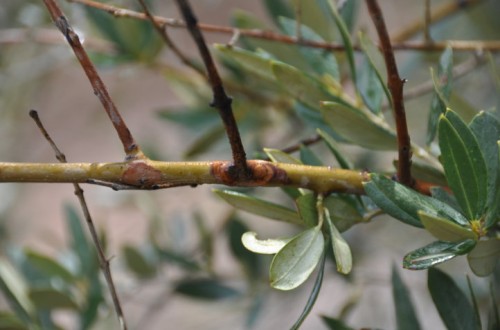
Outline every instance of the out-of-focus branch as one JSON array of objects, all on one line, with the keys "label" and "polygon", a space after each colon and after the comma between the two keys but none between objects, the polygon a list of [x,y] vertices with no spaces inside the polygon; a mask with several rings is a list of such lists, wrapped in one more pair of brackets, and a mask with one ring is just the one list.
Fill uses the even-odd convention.
[{"label": "out-of-focus branch", "polygon": [[[81,207],[94,244],[96,248],[99,264],[108,285],[115,310],[118,319],[122,330],[127,330],[127,325],[119,297],[115,286],[110,268],[109,261],[105,256],[103,247],[94,224],[84,196],[84,192],[83,191],[78,183],[73,183],[74,188]],[[35,110],[31,110],[29,114],[33,119],[44,137],[49,143],[53,149],[56,155],[56,158],[62,163],[67,163],[66,157],[59,149],[48,133]]]},{"label": "out-of-focus branch", "polygon": [[408,186],[413,186],[414,182],[411,173],[411,146],[410,137],[408,131],[406,116],[403,97],[403,89],[404,81],[400,78],[392,47],[381,10],[376,0],[367,0],[366,3],[379,37],[382,51],[386,65],[387,71],[388,87],[391,93],[394,115],[395,119],[398,145],[398,160],[397,177],[400,182]]},{"label": "out-of-focus branch", "polygon": [[128,159],[137,159],[144,158],[143,154],[132,135],[111,98],[106,87],[83,47],[78,36],[70,25],[62,11],[55,0],[43,0],[55,24],[64,36],[74,52],[82,68],[86,74],[94,90],[94,94],[98,97],[113,125],[121,141]]},{"label": "out-of-focus branch", "polygon": [[[297,45],[334,51],[345,51],[344,45],[339,43],[323,42],[296,38],[266,30],[252,29],[240,29],[226,26],[198,23],[200,30],[207,32],[226,34],[233,36],[237,36],[268,40],[280,43]],[[474,41],[448,40],[446,41],[435,41],[431,43],[419,42],[398,42],[393,44],[393,49],[400,51],[406,50],[425,51],[441,51],[445,50],[447,46],[451,46],[454,51],[471,51],[482,50],[495,52],[500,51],[500,41],[486,41],[480,40]],[[91,0],[66,0],[68,1],[82,4],[91,7],[105,11],[116,17],[126,17],[144,20],[148,20],[147,16],[143,13],[98,2]],[[187,28],[184,21],[177,19],[154,16],[155,20],[159,23],[170,27],[179,28]],[[361,47],[354,45],[354,50],[361,51]]]}]

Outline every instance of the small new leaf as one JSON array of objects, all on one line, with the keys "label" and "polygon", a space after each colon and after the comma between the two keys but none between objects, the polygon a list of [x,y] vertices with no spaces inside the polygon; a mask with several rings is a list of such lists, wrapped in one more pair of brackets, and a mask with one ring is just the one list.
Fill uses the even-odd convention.
[{"label": "small new leaf", "polygon": [[272,287],[281,290],[291,290],[297,287],[307,280],[307,279],[314,270],[320,259],[324,248],[324,238],[321,230],[317,227],[313,227],[299,234],[284,246],[275,256],[272,261],[270,268],[270,281]]},{"label": "small new leaf", "polygon": [[461,226],[448,219],[437,216],[427,214],[423,211],[419,211],[418,214],[419,217],[426,230],[430,232],[433,236],[442,241],[453,242],[459,242],[468,239],[472,239],[477,240],[476,234],[469,228]]},{"label": "small new leaf", "polygon": [[349,274],[352,269],[352,256],[351,251],[349,246],[333,223],[330,216],[328,209],[325,209],[325,212],[327,224],[331,238],[333,251],[337,267],[337,271],[343,274]]},{"label": "small new leaf", "polygon": [[257,238],[257,234],[254,232],[247,232],[242,235],[241,240],[244,247],[250,251],[261,254],[275,254],[279,252],[286,244],[292,240],[292,238],[282,238],[261,240]]}]

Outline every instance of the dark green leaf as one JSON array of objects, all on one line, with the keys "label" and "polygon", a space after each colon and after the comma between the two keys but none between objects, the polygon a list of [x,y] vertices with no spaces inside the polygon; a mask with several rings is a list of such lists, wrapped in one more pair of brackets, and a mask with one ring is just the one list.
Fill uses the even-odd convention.
[{"label": "dark green leaf", "polygon": [[491,299],[488,314],[488,330],[495,330],[500,329],[500,318],[499,307],[500,305],[497,300],[493,282],[491,282],[490,285],[490,297]]},{"label": "dark green leaf", "polygon": [[291,290],[297,287],[307,280],[307,279],[316,267],[320,259],[324,249],[324,238],[321,230],[317,227],[313,227],[299,234],[284,246],[273,258],[270,268],[270,279],[272,287],[281,290]]},{"label": "dark green leaf", "polygon": [[350,142],[366,148],[378,150],[397,150],[396,135],[381,118],[371,113],[345,105],[333,102],[321,102],[321,111],[324,119],[336,132]]},{"label": "dark green leaf", "polygon": [[97,268],[96,255],[87,238],[82,224],[82,220],[75,209],[75,208],[69,205],[65,205],[64,209],[66,214],[66,220],[71,236],[71,248],[78,257],[80,265],[78,273],[83,275],[92,273]]},{"label": "dark green leaf", "polygon": [[447,111],[446,116],[441,116],[438,128],[439,134],[439,142],[442,160],[448,182],[465,214],[469,220],[479,219],[482,215],[486,204],[487,196],[487,188],[488,182],[486,165],[480,148],[478,142],[468,127],[456,114],[451,111]]},{"label": "dark green leaf", "polygon": [[287,1],[281,0],[264,0],[263,3],[271,19],[273,19],[274,22],[278,27],[279,23],[279,19],[280,17],[284,17],[293,18],[293,9],[288,5]]},{"label": "dark green leaf", "polygon": [[460,207],[454,196],[443,188],[441,187],[435,186],[437,187],[431,187],[430,192],[431,190],[431,195],[432,197],[441,201],[449,205],[455,209],[460,211]]},{"label": "dark green leaf", "polygon": [[396,313],[397,329],[403,330],[419,330],[420,326],[413,304],[411,300],[410,295],[406,286],[401,279],[397,269],[395,265],[393,265],[392,270],[392,290],[394,302]]},{"label": "dark green leaf", "polygon": [[31,316],[34,314],[35,309],[28,296],[28,285],[21,274],[12,266],[13,265],[2,257],[0,260],[0,289],[5,299],[18,318],[22,320],[26,324],[32,324]]},{"label": "dark green leaf", "polygon": [[471,281],[469,276],[467,275],[466,277],[470,295],[472,300],[472,304],[474,309],[476,324],[476,328],[478,329],[482,329],[481,318],[478,304],[475,293],[474,292]]},{"label": "dark green leaf", "polygon": [[31,300],[36,307],[40,309],[48,310],[57,309],[78,309],[78,306],[72,297],[68,293],[64,292],[51,288],[30,288],[28,295]]},{"label": "dark green leaf", "polygon": [[246,272],[249,276],[249,279],[253,280],[257,279],[260,272],[260,265],[258,257],[256,254],[251,252],[243,246],[242,241],[242,236],[250,230],[243,222],[235,218],[233,218],[226,222],[225,230],[229,241],[229,245],[231,252],[235,258],[239,261],[244,268]]},{"label": "dark green leaf", "polygon": [[406,255],[403,261],[403,267],[408,269],[419,270],[430,268],[430,267],[449,260],[457,256],[465,254],[471,251],[476,244],[476,241],[472,239],[468,239],[458,243],[438,241],[432,243],[424,247],[418,249]]},{"label": "dark green leaf", "polygon": [[306,318],[309,314],[313,307],[319,294],[322,285],[324,272],[326,257],[326,250],[329,242],[327,241],[325,245],[323,255],[321,259],[319,268],[315,283],[309,297],[305,307],[301,314],[297,320],[291,328],[292,329],[299,329],[301,325]]},{"label": "dark green leaf", "polygon": [[26,330],[27,328],[25,324],[14,314],[4,311],[0,311],[0,329],[5,330]]},{"label": "dark green leaf", "polygon": [[317,129],[318,134],[320,135],[325,142],[337,161],[340,167],[344,169],[351,169],[353,166],[349,160],[338,150],[338,146],[333,137],[332,137],[326,132],[320,129]]},{"label": "dark green leaf", "polygon": [[[309,65],[311,69],[321,76],[328,73],[335,81],[339,81],[340,77],[337,61],[332,52],[328,52],[320,49],[308,47],[303,47],[299,46],[299,50]],[[280,25],[287,35],[294,36],[296,35],[296,29],[297,21],[284,17],[280,17],[279,20]],[[320,42],[324,42],[323,38],[306,25],[301,24],[300,30],[301,32],[301,37],[307,40]]]},{"label": "dark green leaf", "polygon": [[498,188],[500,179],[498,175],[499,171],[499,153],[497,143],[500,138],[500,123],[492,114],[482,111],[475,116],[469,125],[470,128],[477,140],[486,164],[488,177],[488,200],[487,205],[491,208],[495,199],[495,195],[499,193],[500,189]]},{"label": "dark green leaf", "polygon": [[463,215],[448,205],[438,200],[418,193],[400,184],[381,175],[375,174],[370,175],[371,180],[363,184],[368,195],[380,208],[393,217],[406,223],[418,227],[422,227],[417,211],[422,211],[430,215],[442,217],[452,220],[456,223],[465,226],[469,224]]},{"label": "dark green leaf", "polygon": [[158,247],[160,246],[155,246],[155,249],[158,255],[161,259],[174,264],[178,265],[184,269],[188,271],[197,271],[201,270],[201,266],[194,260],[189,256],[184,255],[181,253],[169,249]]},{"label": "dark green leaf", "polygon": [[35,267],[49,277],[57,277],[69,283],[73,282],[75,278],[74,278],[73,274],[62,265],[51,258],[47,256],[43,255],[31,250],[26,250],[25,255],[28,261]]},{"label": "dark green leaf", "polygon": [[329,330],[354,330],[354,328],[347,326],[342,320],[336,319],[329,317],[325,316],[321,316],[322,319],[327,326]]},{"label": "dark green leaf", "polygon": [[435,305],[443,321],[448,329],[460,330],[461,329],[466,330],[477,329],[476,326],[475,314],[473,308],[465,295],[448,275],[441,271],[435,268],[431,268],[428,272],[428,287]]},{"label": "dark green leaf", "polygon": [[318,219],[318,214],[316,204],[316,198],[315,194],[311,193],[307,193],[297,198],[295,202],[299,213],[301,218],[307,227],[313,227],[317,225]]},{"label": "dark green leaf", "polygon": [[307,165],[318,166],[323,166],[322,162],[318,157],[311,149],[304,145],[300,145],[300,158],[302,163]]},{"label": "dark green leaf", "polygon": [[124,245],[123,250],[124,256],[127,267],[140,279],[147,279],[151,278],[155,275],[157,270],[155,265],[150,261],[146,257],[143,253],[136,248],[130,245]]},{"label": "dark green leaf", "polygon": [[236,296],[240,295],[240,292],[233,288],[225,285],[214,279],[203,278],[201,279],[190,279],[184,280],[180,282],[175,286],[174,291],[177,293],[188,296],[193,298],[209,300],[218,300],[236,297]]},{"label": "dark green leaf", "polygon": [[212,108],[208,106],[201,106],[189,108],[189,107],[178,109],[170,109],[159,111],[158,114],[160,118],[179,124],[187,128],[191,129],[198,130],[205,127],[210,126],[220,119],[217,114],[217,112]]},{"label": "dark green leaf", "polygon": [[444,113],[445,113],[451,91],[452,85],[453,53],[452,48],[448,47],[441,56],[438,69],[437,78],[434,75],[433,70],[431,73],[434,83],[435,92],[431,104],[431,109],[429,115],[426,142],[428,146],[434,139],[436,134],[439,116]]},{"label": "dark green leaf", "polygon": [[276,220],[297,224],[303,224],[299,215],[294,211],[285,207],[237,192],[228,190],[214,190],[212,191],[234,207],[241,210],[264,217]]}]

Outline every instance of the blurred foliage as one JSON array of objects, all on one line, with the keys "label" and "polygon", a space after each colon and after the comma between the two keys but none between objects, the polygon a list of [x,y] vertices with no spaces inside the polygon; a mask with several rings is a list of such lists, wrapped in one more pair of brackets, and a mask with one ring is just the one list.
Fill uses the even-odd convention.
[{"label": "blurred foliage", "polygon": [[[269,285],[277,290],[291,290],[303,285],[315,271],[316,278],[302,313],[296,316],[287,315],[282,324],[298,329],[311,311],[321,291],[324,275],[331,275],[330,264],[341,274],[351,276],[357,268],[347,233],[384,212],[403,223],[426,231],[438,240],[407,253],[401,264],[407,269],[428,269],[428,289],[443,323],[450,329],[496,329],[500,323],[498,301],[500,241],[500,121],[500,79],[499,58],[496,53],[480,54],[473,81],[453,79],[453,68],[475,54],[454,52],[451,47],[442,52],[412,52],[400,61],[403,74],[417,82],[428,81],[434,85],[424,96],[408,100],[409,124],[419,132],[412,145],[414,177],[435,186],[431,196],[424,196],[386,177],[396,171],[392,168],[377,169],[387,163],[370,156],[373,151],[396,151],[397,145],[383,61],[379,50],[359,25],[358,16],[362,1],[296,0],[265,0],[261,3],[269,15],[269,21],[241,9],[233,12],[231,23],[236,28],[269,30],[314,41],[330,41],[344,44],[345,52],[334,52],[255,38],[241,37],[236,45],[215,44],[213,50],[224,73],[224,84],[234,100],[234,111],[245,143],[255,155],[277,162],[317,166],[330,165],[348,169],[358,168],[373,171],[365,184],[366,197],[337,194],[322,196],[303,189],[287,188],[271,202],[253,189],[216,189],[213,193],[238,210],[221,220],[222,228],[211,230],[203,213],[194,214],[191,222],[196,238],[192,249],[180,249],[174,242],[189,239],[185,234],[173,238],[162,230],[165,221],[157,215],[151,217],[148,235],[140,245],[124,245],[118,257],[123,272],[139,283],[159,281],[170,294],[215,302],[248,300],[246,326],[254,327],[262,311]],[[79,330],[96,327],[113,313],[99,269],[94,247],[88,238],[77,210],[65,207],[69,243],[59,255],[51,256],[10,243],[0,255],[0,289],[9,307],[0,313],[0,329],[61,329],[55,316],[61,309],[76,316]],[[95,8],[67,6],[85,17],[92,29],[92,37],[103,38],[112,45],[112,52],[92,51],[93,60],[102,67],[143,66],[161,73],[183,102],[182,106],[157,110],[158,119],[183,127],[195,137],[185,149],[185,158],[194,158],[217,152],[216,148],[226,142],[223,128],[214,110],[208,105],[211,95],[204,79],[191,71],[165,62],[161,51],[168,52],[150,22],[116,17]],[[495,1],[485,1],[432,26],[431,33],[436,40],[463,38],[486,40],[498,38],[500,22],[493,13],[500,13],[500,4]],[[479,310],[478,292],[470,288],[471,301],[454,279],[434,266],[464,254],[474,275],[491,278],[490,292],[486,293],[490,311]],[[0,28],[18,27],[35,29],[47,25],[48,19],[40,4],[34,1],[7,1],[1,10]],[[391,282],[398,329],[420,329],[423,315],[416,313],[411,297],[411,288],[407,287],[394,265]],[[286,223],[294,228],[293,235],[286,229],[278,238],[260,239],[239,211]],[[215,266],[217,244],[223,240],[230,259],[239,266],[241,278],[229,280],[226,273]],[[346,313],[338,317],[322,316],[325,326],[331,329],[350,329]],[[270,135],[274,144],[296,145],[297,156],[269,147]],[[8,51],[0,50],[1,75],[5,76],[12,59]],[[302,140],[313,135],[319,135],[316,146],[307,146]],[[268,275],[263,269],[268,260],[264,255],[272,255]],[[123,4],[131,9],[138,9],[137,2]],[[153,11],[159,2],[147,1]],[[357,156],[353,151],[362,151],[364,156]],[[175,269],[174,276],[165,270]],[[422,116],[422,107],[429,116]]]}]

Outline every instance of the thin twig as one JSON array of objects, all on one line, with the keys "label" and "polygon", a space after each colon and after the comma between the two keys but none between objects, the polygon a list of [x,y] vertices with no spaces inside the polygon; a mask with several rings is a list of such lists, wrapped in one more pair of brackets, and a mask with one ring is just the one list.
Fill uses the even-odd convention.
[{"label": "thin twig", "polygon": [[398,161],[397,176],[399,181],[403,184],[409,186],[413,186],[413,179],[411,175],[411,144],[407,124],[403,96],[403,88],[404,82],[399,75],[392,47],[381,10],[376,0],[367,0],[366,2],[372,19],[378,34],[387,70],[388,87],[391,93],[397,135],[398,147]]},{"label": "thin twig", "polygon": [[57,27],[65,37],[68,43],[72,48],[82,68],[86,74],[94,90],[94,94],[98,97],[113,125],[122,143],[128,160],[136,159],[140,159],[145,157],[136,143],[128,128],[111,98],[106,87],[83,47],[78,36],[72,28],[55,0],[43,0],[54,22]]},{"label": "thin twig", "polygon": [[197,19],[194,14],[188,1],[186,0],[177,0],[176,2],[186,23],[188,29],[196,45],[203,60],[207,73],[208,79],[212,89],[213,95],[213,99],[210,105],[218,110],[224,125],[229,142],[231,147],[234,164],[234,174],[235,178],[242,179],[250,177],[250,173],[246,163],[246,154],[240,136],[237,124],[232,109],[232,99],[226,95],[223,84],[211,55],[204,38],[198,26]]},{"label": "thin twig", "polygon": [[138,0],[143,9],[144,13],[151,22],[169,49],[173,51],[174,53],[182,63],[193,70],[206,79],[206,76],[202,69],[197,65],[180,50],[172,40],[169,36],[167,30],[167,25],[163,23],[159,23],[152,14],[148,8],[144,0]]},{"label": "thin twig", "polygon": [[432,22],[431,19],[432,18],[431,13],[431,0],[425,0],[424,7],[424,40],[427,44],[432,42],[430,34],[430,27]]},{"label": "thin twig", "polygon": [[[74,192],[78,199],[81,207],[97,253],[99,264],[107,283],[112,299],[116,314],[120,324],[120,329],[126,330],[127,326],[126,321],[117,291],[114,284],[109,261],[105,256],[104,250],[91,216],[84,195],[84,193],[79,184],[73,183],[75,191]],[[32,110],[28,113],[35,122],[44,137],[48,142],[54,151],[57,159],[62,163],[67,163],[66,157],[59,149],[43,125],[36,110]]]},{"label": "thin twig", "polygon": [[[200,30],[207,32],[218,33],[232,35],[238,32],[240,36],[266,40],[287,44],[297,45],[334,51],[345,51],[345,45],[338,43],[324,42],[304,39],[300,40],[296,38],[267,30],[251,29],[238,29],[233,27],[199,23],[198,26]],[[448,40],[440,42],[436,41],[432,43],[412,42],[403,42],[393,44],[393,49],[400,51],[406,50],[423,51],[443,51],[450,45],[454,51],[475,51],[479,49],[487,51],[500,51],[500,41],[490,41],[480,40],[476,41],[458,40]],[[67,1],[81,4],[101,10],[105,11],[116,17],[126,17],[144,20],[148,20],[147,16],[143,13],[98,2],[91,0],[67,0]],[[186,24],[182,20],[157,16],[154,16],[157,22],[173,28],[186,28]],[[362,51],[358,44],[353,46],[354,51]],[[477,2],[478,0],[469,0],[469,2]]]},{"label": "thin twig", "polygon": [[319,135],[315,135],[315,136],[302,140],[298,143],[294,145],[289,146],[280,150],[285,153],[291,153],[296,151],[300,149],[302,145],[303,146],[307,146],[312,145],[322,140],[321,136]]}]

